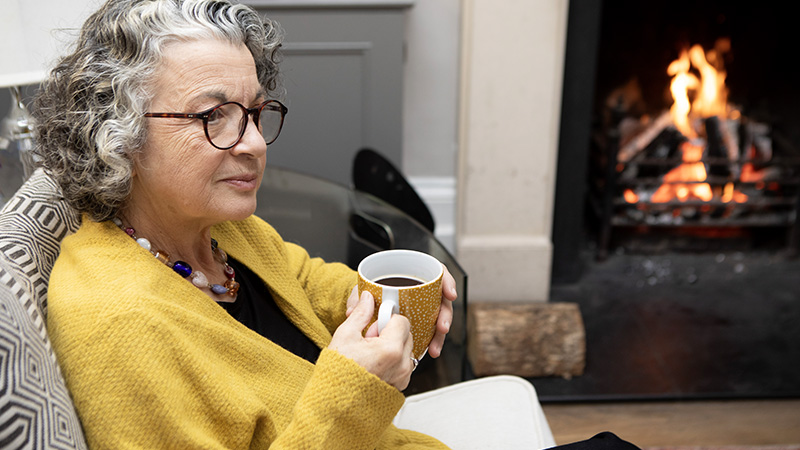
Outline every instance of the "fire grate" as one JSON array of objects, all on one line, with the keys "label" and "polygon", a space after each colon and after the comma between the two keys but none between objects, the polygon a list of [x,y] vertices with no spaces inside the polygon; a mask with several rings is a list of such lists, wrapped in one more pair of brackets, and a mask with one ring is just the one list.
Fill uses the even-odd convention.
[{"label": "fire grate", "polygon": [[[607,256],[614,228],[627,227],[687,228],[691,227],[724,228],[787,227],[787,249],[796,252],[800,243],[796,218],[800,203],[800,152],[766,125],[744,118],[726,121],[725,126],[736,133],[726,142],[714,137],[714,129],[719,129],[720,121],[715,118],[705,119],[705,136],[689,140],[670,124],[659,126],[658,120],[650,121],[636,132],[630,132],[631,122],[641,123],[642,119],[628,116],[622,108],[615,108],[611,114],[614,118],[607,130],[595,136],[590,176],[592,189],[590,203],[600,221],[600,235],[598,241],[598,258],[603,259]],[[703,177],[670,177],[679,167],[693,165],[704,172]],[[680,148],[687,145],[697,147],[696,157],[687,161]]]},{"label": "fire grate", "polygon": [[590,166],[591,202],[601,222],[597,256],[604,258],[607,254],[612,231],[615,227],[724,228],[786,227],[789,231],[787,247],[794,253],[798,248],[797,212],[800,207],[800,151],[764,121],[745,115],[739,106],[729,103],[723,55],[730,51],[730,39],[719,38],[712,49],[706,51],[699,44],[681,51],[680,56],[668,65],[666,72],[672,77],[669,86],[672,102],[671,107],[652,116],[642,113],[637,117],[623,106],[632,104],[630,93],[635,93],[636,84],[620,87],[607,100],[606,129],[594,138],[593,162]]}]

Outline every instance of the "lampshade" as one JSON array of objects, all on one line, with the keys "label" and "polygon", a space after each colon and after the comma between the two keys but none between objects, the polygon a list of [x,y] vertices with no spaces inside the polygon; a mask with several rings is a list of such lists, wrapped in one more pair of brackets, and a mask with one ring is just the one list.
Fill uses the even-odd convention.
[{"label": "lampshade", "polygon": [[0,87],[19,86],[37,83],[43,80],[48,70],[59,56],[65,53],[70,43],[74,40],[81,25],[88,15],[99,7],[100,0],[0,0]]}]

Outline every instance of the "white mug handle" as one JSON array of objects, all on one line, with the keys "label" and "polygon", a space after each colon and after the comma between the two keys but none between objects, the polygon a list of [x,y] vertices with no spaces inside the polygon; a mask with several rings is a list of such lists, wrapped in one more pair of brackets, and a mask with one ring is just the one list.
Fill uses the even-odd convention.
[{"label": "white mug handle", "polygon": [[382,299],[378,315],[378,332],[380,334],[391,318],[393,314],[399,314],[399,290],[395,289],[388,289],[384,287],[382,293]]}]

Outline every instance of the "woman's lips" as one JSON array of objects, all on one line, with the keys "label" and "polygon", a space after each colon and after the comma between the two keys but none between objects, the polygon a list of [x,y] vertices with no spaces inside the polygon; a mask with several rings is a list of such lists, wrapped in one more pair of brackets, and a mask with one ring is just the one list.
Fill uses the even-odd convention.
[{"label": "woman's lips", "polygon": [[258,188],[258,176],[254,174],[244,174],[227,178],[222,180],[223,182],[231,185],[237,188],[245,190],[250,190]]}]

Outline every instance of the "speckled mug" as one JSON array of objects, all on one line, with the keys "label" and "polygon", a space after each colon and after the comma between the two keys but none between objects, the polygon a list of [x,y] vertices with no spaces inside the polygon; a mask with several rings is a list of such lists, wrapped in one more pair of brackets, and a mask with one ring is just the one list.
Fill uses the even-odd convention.
[{"label": "speckled mug", "polygon": [[[409,319],[413,341],[413,356],[419,360],[424,356],[433,337],[442,299],[442,290],[443,266],[437,259],[424,253],[408,250],[387,250],[370,255],[360,262],[358,269],[358,286],[359,296],[365,290],[370,292],[375,299],[376,307],[372,322],[378,321],[379,334],[383,329],[393,314],[400,314]],[[389,286],[375,282],[390,277],[412,278],[422,283],[411,286]]]}]

